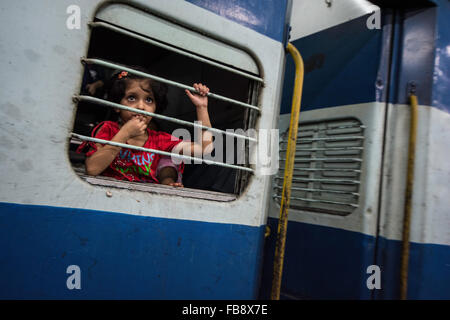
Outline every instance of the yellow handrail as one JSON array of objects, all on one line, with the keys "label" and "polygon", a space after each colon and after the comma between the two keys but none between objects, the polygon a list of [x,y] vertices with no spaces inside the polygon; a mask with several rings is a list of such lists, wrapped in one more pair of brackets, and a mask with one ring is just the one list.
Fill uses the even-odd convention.
[{"label": "yellow handrail", "polygon": [[402,300],[407,300],[407,289],[408,275],[410,236],[410,227],[412,203],[412,198],[414,174],[415,153],[418,118],[418,102],[416,94],[410,96],[411,109],[410,130],[409,141],[408,160],[407,177],[405,197],[402,243],[401,269],[400,282],[400,296]]},{"label": "yellow handrail", "polygon": [[288,52],[292,55],[295,65],[295,72],[294,93],[292,101],[292,105],[289,132],[284,175],[283,186],[281,198],[280,214],[275,252],[272,288],[271,295],[271,300],[279,300],[283,267],[285,246],[287,230],[288,213],[291,191],[292,179],[298,129],[298,122],[300,110],[304,73],[304,66],[302,57],[296,48],[290,42],[287,47]]}]

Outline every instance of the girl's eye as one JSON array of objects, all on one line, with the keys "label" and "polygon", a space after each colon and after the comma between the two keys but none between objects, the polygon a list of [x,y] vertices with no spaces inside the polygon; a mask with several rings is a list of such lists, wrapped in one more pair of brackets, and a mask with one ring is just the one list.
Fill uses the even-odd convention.
[{"label": "girl's eye", "polygon": [[127,97],[127,100],[130,101],[135,101],[135,97],[131,95]]},{"label": "girl's eye", "polygon": [[146,100],[147,103],[151,104],[153,101],[154,100],[150,97],[147,97]]}]

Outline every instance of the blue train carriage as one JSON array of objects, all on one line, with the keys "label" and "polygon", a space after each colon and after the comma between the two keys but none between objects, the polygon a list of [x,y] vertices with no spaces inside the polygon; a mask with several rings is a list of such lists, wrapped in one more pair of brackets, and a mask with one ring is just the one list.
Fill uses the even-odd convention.
[{"label": "blue train carriage", "polygon": [[[293,1],[291,41],[302,54],[305,64],[305,75],[295,160],[281,291],[281,299],[450,299],[449,175],[450,101],[450,3],[446,1],[331,1]],[[265,253],[262,298],[269,297],[273,268],[273,258],[280,204],[287,131],[289,124],[294,67],[292,59],[287,59],[285,84],[280,114],[280,170],[273,180],[268,222],[272,232],[268,238]],[[405,240],[409,245],[409,253],[403,249],[405,208],[411,111],[410,95],[416,95],[419,104],[414,159],[414,173],[411,203],[409,235]],[[402,284],[402,275],[408,279]]]},{"label": "blue train carriage", "polygon": [[[193,131],[195,110],[182,91],[196,81],[207,84],[215,95],[210,98],[209,112],[215,129],[259,130],[276,128],[280,102],[285,59],[286,19],[289,15],[288,1],[188,1],[142,0],[117,2],[81,0],[41,1],[4,2],[0,5],[2,34],[0,66],[5,79],[2,83],[0,165],[2,176],[0,187],[1,262],[0,298],[127,299],[248,299],[258,298],[270,176],[255,174],[255,166],[247,162],[226,167],[219,165],[186,165],[183,181],[185,188],[177,189],[165,186],[131,183],[84,175],[84,157],[74,151],[96,124],[111,115],[111,105],[104,101],[104,95],[91,96],[86,91],[89,77],[105,79],[115,71],[134,66],[148,67],[168,86],[169,107],[162,116],[154,118],[160,130],[171,132],[178,127]],[[237,149],[224,145],[227,154]]]}]

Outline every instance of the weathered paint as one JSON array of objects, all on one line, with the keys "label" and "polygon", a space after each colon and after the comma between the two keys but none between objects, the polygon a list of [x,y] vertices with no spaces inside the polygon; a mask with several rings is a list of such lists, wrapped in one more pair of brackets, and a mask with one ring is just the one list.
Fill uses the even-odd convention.
[{"label": "weathered paint", "polygon": [[[378,135],[367,136],[364,152],[362,186],[368,186],[362,195],[373,196],[372,201],[362,198],[359,205],[364,207],[345,217],[341,217],[291,209],[289,214],[288,239],[282,290],[285,298],[340,299],[394,299],[399,297],[399,276],[403,206],[409,126],[408,86],[410,81],[417,81],[416,93],[419,97],[419,122],[413,198],[413,219],[411,229],[411,249],[408,292],[409,299],[448,299],[450,245],[448,208],[450,204],[448,197],[448,179],[450,175],[448,163],[448,128],[450,124],[448,110],[448,59],[446,50],[449,45],[448,24],[449,4],[445,1],[434,1],[439,7],[426,6],[421,9],[405,9],[403,14],[382,7],[382,30],[368,30],[366,24],[368,13],[293,41],[305,57],[306,71],[301,121],[307,121],[355,116],[366,126],[366,134],[378,129]],[[288,59],[279,128],[286,128],[293,81],[292,63]],[[367,290],[367,267],[374,263],[381,268],[382,290]],[[269,224],[273,232],[276,228],[277,206],[270,200]],[[265,260],[264,278],[266,295],[270,287],[271,263]],[[272,236],[267,243],[266,256],[270,257],[275,240]],[[294,11],[292,20],[300,19],[304,13]],[[379,178],[370,181],[366,180],[374,175]]]},{"label": "weathered paint", "polygon": [[[11,31],[2,38],[0,66],[9,79],[2,88],[0,127],[2,139],[0,146],[0,172],[2,176],[0,186],[1,294],[2,298],[39,298],[214,299],[251,299],[257,296],[262,237],[267,211],[269,176],[253,176],[247,188],[238,199],[226,203],[216,201],[91,185],[77,176],[70,164],[67,151],[75,114],[75,105],[71,97],[79,92],[83,71],[80,58],[87,55],[90,32],[88,26],[103,1],[78,0],[81,11],[81,28],[73,30],[66,28],[67,7],[74,2],[65,0],[54,3],[49,0],[0,3],[0,26]],[[259,97],[262,112],[258,120],[258,128],[275,128],[281,94],[285,48],[281,42],[184,1],[138,0],[127,2],[132,6],[202,33],[215,41],[246,51],[258,67],[265,84]],[[66,288],[66,267],[73,264],[79,265],[82,272],[82,291],[72,291]]]},{"label": "weathered paint", "polygon": [[[1,257],[0,298],[5,299],[253,299],[257,297],[259,282],[259,268],[264,227],[252,227],[230,224],[221,224],[147,217],[139,217],[125,214],[68,208],[0,203],[0,245],[2,249]],[[81,289],[67,289],[66,282],[68,276],[66,270],[69,265],[78,265],[81,271]]]}]

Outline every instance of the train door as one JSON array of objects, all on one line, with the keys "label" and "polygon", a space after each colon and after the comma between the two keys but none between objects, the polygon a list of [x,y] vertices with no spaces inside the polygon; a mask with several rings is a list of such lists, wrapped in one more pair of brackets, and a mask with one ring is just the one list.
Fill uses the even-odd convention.
[{"label": "train door", "polygon": [[[412,205],[410,254],[405,259],[409,261],[408,298],[444,297],[448,274],[445,265],[448,255],[448,232],[444,230],[448,224],[448,201],[442,195],[443,182],[442,173],[448,172],[443,153],[431,150],[444,150],[446,136],[436,136],[436,130],[444,130],[448,124],[448,104],[442,95],[445,77],[438,87],[431,79],[443,76],[442,68],[446,69],[445,55],[448,45],[444,22],[448,16],[448,5],[435,1],[417,1],[413,3],[389,3],[382,1],[351,1],[316,3],[294,0],[292,20],[292,42],[302,54],[305,62],[305,76],[292,189],[281,295],[285,299],[390,299],[400,297],[402,241],[410,120],[409,95],[416,94],[419,98],[420,106],[414,184]],[[280,147],[280,173],[274,178],[268,220],[271,233],[267,240],[262,296],[268,297],[272,272],[272,259],[275,243],[285,146],[282,139],[288,127],[292,86],[292,64],[288,58],[280,119],[281,142]]]},{"label": "train door", "polygon": [[[303,56],[305,67],[305,74],[290,205],[281,293],[281,299],[302,299],[371,298],[372,292],[367,286],[367,268],[375,263],[375,255],[377,232],[386,106],[386,90],[389,67],[389,59],[385,52],[390,50],[387,35],[391,26],[383,22],[383,28],[369,28],[371,15],[378,20],[379,8],[366,1],[319,2],[294,1],[291,20],[292,28],[291,41]],[[274,250],[286,148],[286,137],[289,123],[293,74],[292,60],[288,59],[280,116],[280,171],[274,178],[272,184],[268,223],[271,233],[267,239],[262,297],[269,292]]]}]

